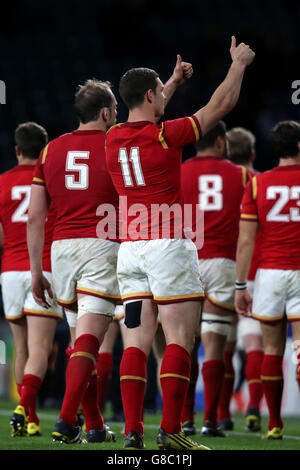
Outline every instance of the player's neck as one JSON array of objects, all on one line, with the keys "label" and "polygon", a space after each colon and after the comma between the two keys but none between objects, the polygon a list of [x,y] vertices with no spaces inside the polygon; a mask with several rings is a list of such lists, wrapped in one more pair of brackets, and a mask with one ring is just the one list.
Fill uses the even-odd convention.
[{"label": "player's neck", "polygon": [[105,123],[97,121],[94,121],[86,124],[80,123],[80,124],[77,130],[80,131],[102,131],[106,132],[107,131],[107,127]]},{"label": "player's neck", "polygon": [[196,156],[199,157],[218,157],[216,158],[224,157],[223,155],[211,148],[209,148],[202,151],[197,151],[197,152]]},{"label": "player's neck", "polygon": [[300,155],[296,157],[292,157],[284,158],[280,159],[279,164],[279,166],[285,166],[296,165],[300,165]]},{"label": "player's neck", "polygon": [[149,121],[155,123],[157,122],[154,111],[152,108],[145,107],[141,106],[143,107],[136,108],[130,111],[129,110],[128,121],[129,122]]},{"label": "player's neck", "polygon": [[18,165],[34,165],[32,166],[36,165],[37,159],[32,159],[24,157],[18,157]]}]

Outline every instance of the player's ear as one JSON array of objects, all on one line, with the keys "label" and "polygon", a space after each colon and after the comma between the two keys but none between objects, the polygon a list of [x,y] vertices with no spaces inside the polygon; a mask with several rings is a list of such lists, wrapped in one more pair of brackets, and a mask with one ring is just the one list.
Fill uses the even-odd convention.
[{"label": "player's ear", "polygon": [[15,149],[15,150],[17,157],[21,155],[21,152],[18,146],[16,144]]},{"label": "player's ear", "polygon": [[104,109],[103,107],[101,111],[102,113],[102,118],[104,122],[107,122],[109,120],[110,116],[110,112],[108,107],[104,107]]},{"label": "player's ear", "polygon": [[153,101],[153,91],[154,90],[150,89],[146,92],[145,96],[146,98],[146,100],[148,103],[152,103]]},{"label": "player's ear", "polygon": [[297,143],[298,152],[300,155],[300,142]]}]

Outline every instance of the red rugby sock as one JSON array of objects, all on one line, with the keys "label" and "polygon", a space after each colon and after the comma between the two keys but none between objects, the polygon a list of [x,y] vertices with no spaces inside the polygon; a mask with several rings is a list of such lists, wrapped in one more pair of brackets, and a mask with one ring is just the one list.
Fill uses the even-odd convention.
[{"label": "red rugby sock", "polygon": [[195,421],[195,415],[194,411],[195,405],[195,397],[197,380],[199,375],[199,363],[194,361],[191,365],[191,369],[190,380],[189,384],[184,403],[182,414],[182,422],[191,421]]},{"label": "red rugby sock", "polygon": [[103,412],[106,394],[111,377],[112,373],[113,363],[113,357],[112,353],[99,353],[98,361],[96,365],[97,369],[98,391],[98,401],[101,412]]},{"label": "red rugby sock", "polygon": [[224,359],[225,369],[221,391],[219,402],[218,411],[218,422],[227,418],[231,419],[230,407],[230,403],[232,395],[235,377],[235,373],[233,365],[233,360],[232,362],[234,352],[230,351],[224,351]]},{"label": "red rugby sock", "polygon": [[121,390],[124,414],[125,416],[125,436],[131,431],[135,431],[140,435],[144,435],[143,416],[144,397],[147,379],[147,371],[146,367],[147,363],[147,356],[143,351],[135,347],[127,347],[123,354],[120,366],[120,372]]},{"label": "red rugby sock", "polygon": [[284,380],[283,379],[282,361],[284,357],[277,355],[266,355],[265,353],[261,369],[261,374],[262,386],[269,412],[269,424],[268,429],[270,430],[274,427],[283,428],[283,422],[281,418],[281,404]]},{"label": "red rugby sock", "polygon": [[42,381],[39,377],[31,374],[26,374],[23,378],[22,386],[20,403],[19,404],[23,406],[28,417],[28,422],[35,422],[38,426],[39,422],[40,422],[36,412],[36,403],[37,395],[41,385]]},{"label": "red rugby sock", "polygon": [[102,430],[104,426],[104,422],[102,414],[100,410],[98,402],[97,385],[97,372],[96,368],[94,368],[84,395],[81,402],[82,407],[84,416],[85,417],[86,431],[93,429]]},{"label": "red rugby sock", "polygon": [[221,392],[224,377],[225,365],[223,360],[210,360],[204,362],[202,368],[202,373],[204,384],[204,398],[205,406],[204,417],[204,421],[209,421],[216,425],[217,425],[217,410]]},{"label": "red rugby sock", "polygon": [[179,433],[181,430],[181,421],[182,411],[189,383],[191,371],[191,361],[190,354],[182,347],[176,344],[169,344],[166,348],[162,363],[161,370],[160,379],[163,397],[163,410],[161,426],[167,433]]},{"label": "red rugby sock", "polygon": [[263,395],[263,391],[261,379],[261,368],[263,361],[264,355],[263,351],[259,350],[250,351],[247,355],[246,362],[245,375],[248,383],[249,395],[249,402],[247,408],[254,407],[260,410],[260,403]]},{"label": "red rugby sock", "polygon": [[66,373],[66,389],[61,412],[60,414],[60,418],[64,419],[67,423],[73,426],[76,424],[77,418],[77,411],[85,393],[98,356],[99,342],[97,338],[93,335],[87,334],[82,334],[75,342],[73,351],[68,361]]}]

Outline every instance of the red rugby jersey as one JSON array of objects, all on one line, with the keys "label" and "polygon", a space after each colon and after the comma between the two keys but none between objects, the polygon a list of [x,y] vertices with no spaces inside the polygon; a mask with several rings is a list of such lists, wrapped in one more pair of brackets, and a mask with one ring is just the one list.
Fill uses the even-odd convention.
[{"label": "red rugby jersey", "polygon": [[[257,269],[258,269],[259,264],[259,260],[261,249],[261,232],[262,231],[258,230],[255,240],[255,245],[251,263],[248,275],[248,280],[250,281],[254,281]],[[251,178],[259,174],[259,172],[255,170],[248,170],[248,172],[251,177]]]},{"label": "red rugby jersey", "polygon": [[122,222],[122,240],[136,240],[162,238],[183,238],[182,201],[180,175],[182,147],[199,139],[201,135],[201,130],[197,117],[193,116],[164,122],[158,125],[148,121],[128,122],[114,126],[107,132],[106,146],[107,164],[115,187],[120,196],[120,207]]},{"label": "red rugby jersey", "polygon": [[[41,153],[33,180],[33,184],[45,185],[57,214],[54,230],[53,240],[81,238],[106,238],[113,241],[117,241],[117,229],[116,222],[118,214],[118,195],[114,188],[109,174],[107,170],[105,155],[105,132],[96,130],[90,131],[76,131],[63,135],[50,142]],[[106,233],[100,233],[98,224],[107,221]],[[109,205],[108,212],[104,209]]]},{"label": "red rugby jersey", "polygon": [[[204,243],[202,248],[198,250],[198,259],[219,258],[227,258],[235,260],[239,226],[240,206],[244,190],[248,177],[247,171],[244,167],[238,166],[227,160],[221,157],[209,156],[202,157],[196,156],[183,163],[181,171],[182,187],[184,203],[187,204],[197,205],[204,213]],[[193,224],[193,231],[195,231],[194,222]]]},{"label": "red rugby jersey", "polygon": [[296,270],[300,269],[300,246],[299,242],[300,236],[300,165],[289,165],[287,166],[279,166],[273,169],[253,177],[246,187],[242,202],[241,220],[256,221],[260,223],[261,237],[261,253],[259,263],[259,268],[270,269],[287,269]]},{"label": "red rugby jersey", "polygon": [[[17,165],[12,169],[0,175],[0,216],[4,231],[4,245],[1,262],[1,271],[25,271],[30,270],[30,264],[27,246],[27,224],[31,185],[33,176],[35,169],[35,165]],[[45,240],[42,263],[44,271],[51,271],[50,252],[51,248],[53,228],[55,219],[55,214],[52,208],[48,215],[48,219],[45,229]]]}]

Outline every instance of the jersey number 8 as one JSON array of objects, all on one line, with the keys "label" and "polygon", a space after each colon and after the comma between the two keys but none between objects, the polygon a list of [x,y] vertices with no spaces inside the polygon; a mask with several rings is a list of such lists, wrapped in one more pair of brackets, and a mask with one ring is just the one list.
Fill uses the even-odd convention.
[{"label": "jersey number 8", "polygon": [[200,207],[203,211],[214,211],[223,209],[223,194],[222,196],[223,182],[221,175],[201,175],[198,180],[198,184],[199,194],[198,200]]}]

